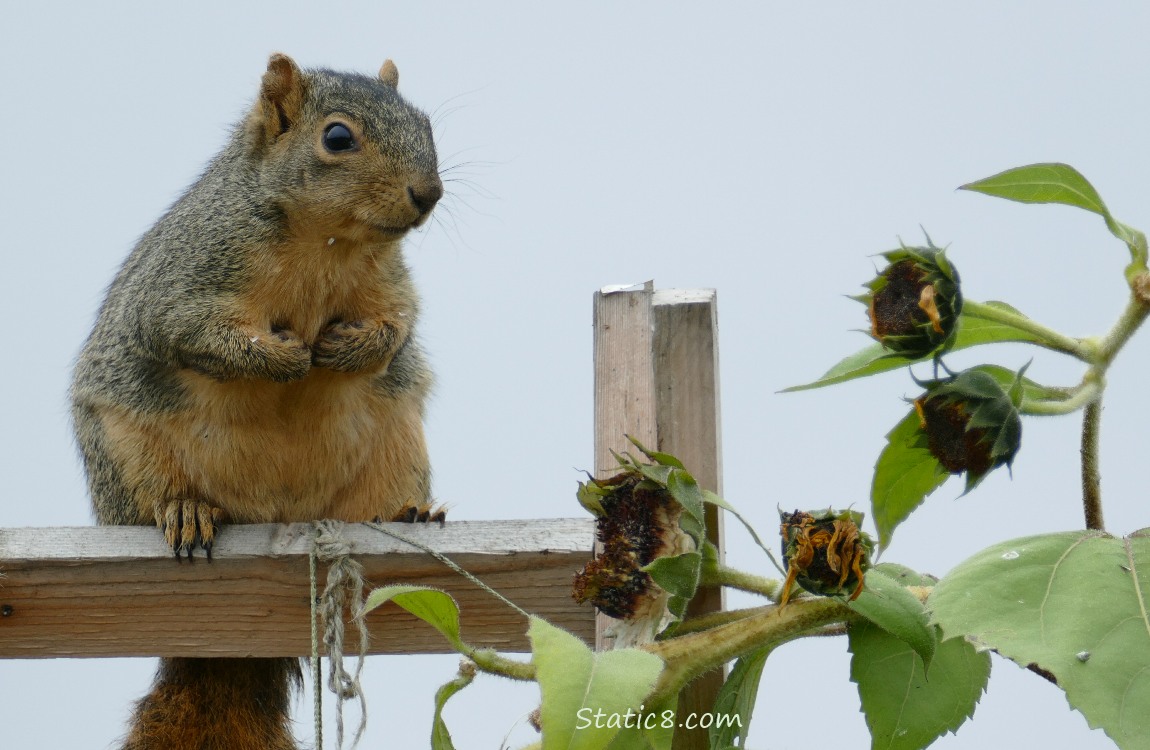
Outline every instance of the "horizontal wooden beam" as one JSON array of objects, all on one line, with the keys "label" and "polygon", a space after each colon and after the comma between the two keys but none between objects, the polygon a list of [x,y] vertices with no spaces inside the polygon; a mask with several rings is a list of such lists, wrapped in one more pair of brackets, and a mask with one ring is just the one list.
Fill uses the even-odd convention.
[{"label": "horizontal wooden beam", "polygon": [[[220,656],[302,656],[310,653],[309,558],[314,532],[311,524],[227,525],[219,536],[211,559],[176,560],[157,529],[145,527],[34,528],[0,529],[0,657]],[[458,521],[445,524],[387,524],[390,529],[445,555],[526,610],[594,643],[594,611],[589,605],[577,606],[570,597],[571,578],[591,556],[594,522],[589,518],[498,521]],[[372,585],[407,583],[437,587],[450,593],[461,606],[464,639],[471,644],[513,652],[529,651],[524,618],[426,553],[362,524],[347,524],[341,532]],[[438,653],[452,650],[435,630],[390,603],[368,615],[372,653]],[[326,574],[321,566],[319,581],[321,592]]]}]

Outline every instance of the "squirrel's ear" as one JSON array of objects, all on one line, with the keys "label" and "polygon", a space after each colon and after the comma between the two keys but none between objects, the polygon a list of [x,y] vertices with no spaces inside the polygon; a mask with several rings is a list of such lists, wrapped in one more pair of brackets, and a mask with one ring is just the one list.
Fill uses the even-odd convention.
[{"label": "squirrel's ear", "polygon": [[387,59],[380,68],[379,75],[380,80],[387,85],[393,88],[398,88],[398,70],[396,65],[391,59]]},{"label": "squirrel's ear", "polygon": [[299,121],[304,99],[304,86],[303,75],[296,63],[287,55],[276,53],[270,57],[267,70],[262,79],[259,101],[252,115],[251,126],[260,140],[269,144]]}]

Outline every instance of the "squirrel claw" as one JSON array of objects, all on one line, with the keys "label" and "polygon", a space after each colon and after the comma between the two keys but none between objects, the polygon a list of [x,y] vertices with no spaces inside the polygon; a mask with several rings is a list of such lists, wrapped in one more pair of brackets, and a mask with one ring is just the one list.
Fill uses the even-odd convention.
[{"label": "squirrel claw", "polygon": [[173,550],[178,560],[185,551],[190,560],[193,556],[193,550],[197,544],[204,549],[207,558],[211,560],[211,552],[217,528],[224,515],[222,510],[200,501],[185,499],[158,503],[156,509],[156,523],[164,533],[165,541]]},{"label": "squirrel claw", "polygon": [[[410,523],[437,523],[442,527],[446,521],[446,508],[429,504],[418,505],[408,504],[392,516],[389,520],[393,522]],[[383,522],[382,517],[377,516],[374,522]]]}]

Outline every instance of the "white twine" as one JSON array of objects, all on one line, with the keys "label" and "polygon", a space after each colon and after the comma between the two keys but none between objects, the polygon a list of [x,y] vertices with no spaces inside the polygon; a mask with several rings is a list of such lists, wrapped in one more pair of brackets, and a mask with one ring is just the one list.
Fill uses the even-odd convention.
[{"label": "white twine", "polygon": [[[351,612],[359,613],[363,606],[365,585],[362,566],[351,558],[351,547],[341,534],[344,523],[331,520],[315,521],[315,533],[311,555],[313,630],[312,655],[313,687],[315,691],[315,714],[317,750],[322,750],[322,708],[317,623],[323,623],[323,642],[329,658],[328,689],[337,696],[337,749],[342,750],[344,739],[343,702],[356,697],[360,705],[360,721],[351,748],[355,748],[361,739],[367,723],[367,706],[360,679],[368,646],[368,631],[362,618],[356,618],[359,637],[357,664],[353,673],[347,672],[343,660],[345,621],[343,616],[350,606]],[[317,597],[317,560],[328,564],[326,584],[322,595]]]}]

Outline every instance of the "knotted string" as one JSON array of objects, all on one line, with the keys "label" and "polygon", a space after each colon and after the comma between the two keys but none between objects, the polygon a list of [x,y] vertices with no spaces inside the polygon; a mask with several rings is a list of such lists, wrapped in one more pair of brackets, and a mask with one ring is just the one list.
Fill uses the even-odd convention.
[{"label": "knotted string", "polygon": [[[319,666],[318,623],[323,624],[323,642],[329,658],[328,689],[337,696],[337,749],[342,750],[344,741],[343,704],[346,699],[359,698],[361,717],[351,748],[357,747],[366,727],[367,708],[360,678],[368,646],[368,631],[362,618],[356,618],[359,637],[357,664],[353,673],[347,672],[343,659],[345,628],[344,613],[350,608],[353,613],[359,613],[363,606],[365,585],[362,565],[351,558],[351,546],[342,536],[343,522],[330,520],[315,521],[315,534],[310,558],[312,593],[312,668],[315,698],[316,747],[322,750],[322,722],[321,671]],[[327,563],[327,580],[322,595],[316,597],[318,561]]]}]

